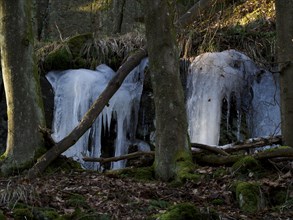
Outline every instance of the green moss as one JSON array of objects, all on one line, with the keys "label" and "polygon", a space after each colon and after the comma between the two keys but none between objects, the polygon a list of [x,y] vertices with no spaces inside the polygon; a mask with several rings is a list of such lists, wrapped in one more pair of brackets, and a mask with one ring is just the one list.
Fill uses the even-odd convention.
[{"label": "green moss", "polygon": [[44,65],[44,69],[48,71],[51,70],[61,70],[70,69],[72,62],[72,55],[66,46],[62,46],[57,48],[48,54],[45,59],[43,65]]},{"label": "green moss", "polygon": [[67,41],[67,44],[70,50],[73,57],[79,57],[81,56],[81,52],[85,44],[89,41],[93,39],[92,35],[91,33],[87,33],[85,34],[77,35],[71,38]]},{"label": "green moss", "polygon": [[256,159],[251,156],[247,156],[240,159],[236,162],[234,163],[232,167],[232,171],[237,174],[248,174],[252,172],[256,174],[256,173],[260,173],[264,171],[263,167],[260,164]]},{"label": "green moss", "polygon": [[66,202],[66,205],[70,207],[81,208],[81,207],[84,208],[89,208],[89,206],[87,202],[86,203],[86,198],[83,196],[79,194],[73,194],[73,196],[72,194]]},{"label": "green moss", "polygon": [[6,220],[6,218],[2,210],[0,210],[0,220]]},{"label": "green moss", "polygon": [[15,220],[24,220],[22,219],[32,220],[34,216],[33,215],[30,209],[28,208],[15,208],[13,211],[13,216]]},{"label": "green moss", "polygon": [[162,200],[152,200],[149,202],[149,206],[148,208],[149,210],[156,209],[165,209],[169,207],[170,206],[170,202],[169,202]]},{"label": "green moss", "polygon": [[187,152],[182,152],[175,158],[177,158],[176,163],[176,173],[177,175],[175,179],[176,182],[181,182],[183,183],[187,181],[197,182],[201,179],[201,175],[195,173],[196,169],[196,166],[192,161],[191,155]]},{"label": "green moss", "polygon": [[73,220],[109,220],[112,218],[106,214],[102,214],[91,211],[91,210],[87,212],[88,211],[82,211],[78,208],[79,209],[76,209],[72,215],[64,217],[66,218],[64,219]]},{"label": "green moss", "polygon": [[262,206],[263,201],[261,199],[261,194],[260,187],[258,184],[254,183],[243,182],[239,182],[236,187],[236,197],[241,210],[242,210],[249,213],[253,213],[259,210]]},{"label": "green moss", "polygon": [[199,219],[200,213],[198,209],[193,205],[189,203],[182,203],[170,207],[166,212],[160,215],[159,215],[157,219],[164,220],[177,220],[194,219]]},{"label": "green moss", "polygon": [[158,217],[155,219],[164,220],[184,220],[188,219],[193,220],[210,220],[219,219],[219,218],[218,214],[213,211],[211,211],[208,213],[201,213],[198,208],[196,208],[193,204],[187,203],[182,203],[170,207],[165,213],[157,215],[156,217]]},{"label": "green moss", "polygon": [[38,208],[34,208],[33,211],[34,219],[42,219],[51,220],[60,219],[61,216],[58,213],[55,209],[51,208],[42,208],[36,207]]},{"label": "green moss", "polygon": [[223,205],[224,204],[224,200],[219,198],[212,200],[211,204],[212,203],[214,205]]},{"label": "green moss", "polygon": [[221,177],[228,174],[228,171],[224,168],[219,168],[213,173],[213,177],[216,178]]},{"label": "green moss", "polygon": [[270,148],[263,151],[266,152],[272,152],[276,151],[280,149],[288,149],[292,147],[286,146],[280,146],[275,148]]},{"label": "green moss", "polygon": [[107,172],[106,175],[111,176],[118,176],[122,177],[133,178],[139,180],[154,180],[154,170],[153,166],[151,166],[149,167],[131,168],[127,168],[119,170],[112,170]]}]

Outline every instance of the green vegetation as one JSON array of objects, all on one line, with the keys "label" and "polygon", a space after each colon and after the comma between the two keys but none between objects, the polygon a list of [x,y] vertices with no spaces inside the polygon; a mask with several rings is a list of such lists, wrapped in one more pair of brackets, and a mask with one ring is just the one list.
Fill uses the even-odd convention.
[{"label": "green vegetation", "polygon": [[21,220],[26,219],[31,220],[33,219],[33,215],[32,211],[28,208],[15,208],[13,211],[13,216],[15,220]]},{"label": "green vegetation", "polygon": [[133,168],[127,168],[119,170],[111,170],[106,173],[106,175],[111,176],[115,175],[113,176],[132,178],[139,180],[146,180],[150,181],[155,179],[154,176],[154,171],[153,166],[149,166],[151,167]]},{"label": "green vegetation", "polygon": [[244,157],[243,157],[235,163],[234,163],[232,167],[232,171],[237,175],[248,175],[251,173],[255,174],[259,174],[265,170],[263,168],[258,161],[251,156],[246,156]]},{"label": "green vegetation", "polygon": [[0,220],[6,220],[6,219],[5,215],[4,215],[2,210],[0,210]]},{"label": "green vegetation", "polygon": [[260,186],[256,183],[242,182],[238,182],[236,188],[236,196],[240,209],[248,213],[253,213],[261,209],[263,205],[263,202],[261,196],[261,191]]},{"label": "green vegetation", "polygon": [[212,211],[209,213],[201,213],[197,207],[190,203],[179,203],[181,204],[174,205],[169,208],[166,212],[162,214],[156,215],[157,218],[155,219],[164,220],[184,220],[188,219],[193,220],[218,220],[219,218],[218,214]]},{"label": "green vegetation", "polygon": [[66,202],[66,204],[68,207],[81,208],[89,208],[89,206],[87,202],[86,203],[86,198],[83,196],[79,194],[74,194],[70,196]]}]

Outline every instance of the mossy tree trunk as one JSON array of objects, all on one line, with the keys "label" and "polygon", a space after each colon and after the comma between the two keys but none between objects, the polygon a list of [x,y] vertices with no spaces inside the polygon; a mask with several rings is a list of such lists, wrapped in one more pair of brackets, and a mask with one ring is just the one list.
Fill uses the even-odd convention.
[{"label": "mossy tree trunk", "polygon": [[146,20],[146,31],[151,73],[152,81],[154,92],[154,96],[156,115],[156,139],[155,162],[155,171],[157,178],[161,179],[165,181],[178,177],[182,168],[182,162],[191,161],[191,153],[188,140],[187,127],[187,121],[184,100],[184,96],[179,74],[179,54],[176,42],[176,35],[173,22],[174,6],[175,2],[164,0],[149,0],[145,2]]},{"label": "mossy tree trunk", "polygon": [[281,98],[282,133],[284,144],[288,145],[293,147],[293,137],[292,133],[293,127],[293,72],[293,11],[293,0],[283,1],[285,0],[277,0],[276,3],[277,25],[277,36],[278,56],[280,67],[281,72],[280,76]]},{"label": "mossy tree trunk", "polygon": [[26,166],[31,165],[37,153],[43,146],[43,139],[38,127],[45,126],[43,109],[43,105],[40,94],[39,77],[34,55],[34,32],[32,27],[33,9],[33,0],[0,0],[1,28],[1,39],[0,37],[2,71],[7,103],[8,127],[8,134],[6,150],[3,159],[1,168],[2,172],[7,174],[13,171],[18,171]]}]

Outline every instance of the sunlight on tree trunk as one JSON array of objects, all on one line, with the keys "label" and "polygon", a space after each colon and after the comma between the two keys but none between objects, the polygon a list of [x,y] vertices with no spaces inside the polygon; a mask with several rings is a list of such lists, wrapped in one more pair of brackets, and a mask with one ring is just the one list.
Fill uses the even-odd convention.
[{"label": "sunlight on tree trunk", "polygon": [[14,0],[0,0],[1,28],[1,38],[0,42],[1,48],[1,60],[4,84],[5,88],[7,104],[8,126],[8,132],[7,145],[4,160],[1,169],[3,173],[17,172],[25,166],[32,165],[34,159],[37,153],[43,146],[43,138],[38,128],[45,125],[42,100],[40,94],[39,77],[34,55],[34,34],[32,26],[32,0],[24,0],[20,1]]}]

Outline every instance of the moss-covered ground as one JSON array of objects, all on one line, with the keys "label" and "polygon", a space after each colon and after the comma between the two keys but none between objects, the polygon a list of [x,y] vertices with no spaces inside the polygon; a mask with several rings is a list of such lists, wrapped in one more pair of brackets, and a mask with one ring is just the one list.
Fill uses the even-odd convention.
[{"label": "moss-covered ground", "polygon": [[86,171],[79,168],[63,169],[52,167],[50,171],[35,180],[28,180],[24,177],[20,176],[8,178],[0,177],[0,202],[1,208],[0,219],[113,219],[224,219],[291,219],[293,212],[292,168],[288,162],[281,162],[270,166],[263,164],[261,170],[265,175],[251,175],[251,169],[248,173],[243,172],[239,175],[235,175],[235,170],[231,167],[219,167],[197,166],[193,172],[201,177],[196,181],[186,179],[184,183],[178,185],[156,181],[153,177],[152,167],[134,169],[128,168],[122,172],[100,173],[93,171]]}]

